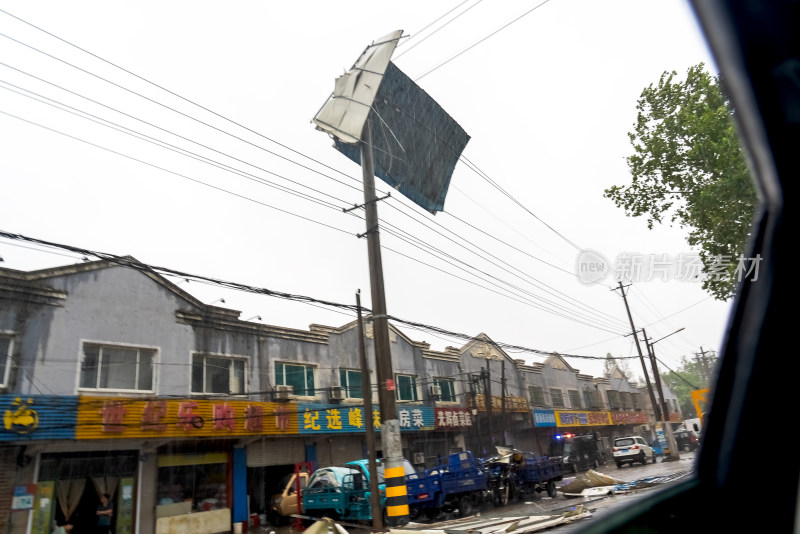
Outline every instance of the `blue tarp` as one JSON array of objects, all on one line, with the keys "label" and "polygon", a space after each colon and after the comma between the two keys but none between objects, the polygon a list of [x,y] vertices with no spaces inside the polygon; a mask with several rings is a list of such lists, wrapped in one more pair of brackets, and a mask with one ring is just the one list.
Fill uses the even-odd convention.
[{"label": "blue tarp", "polygon": [[[423,208],[433,213],[442,210],[452,174],[460,155],[470,138],[457,122],[445,112],[440,105],[391,62],[386,70],[367,120],[372,134],[374,169],[375,175]],[[360,144],[346,144],[334,138],[335,148],[357,164],[361,165]]]}]

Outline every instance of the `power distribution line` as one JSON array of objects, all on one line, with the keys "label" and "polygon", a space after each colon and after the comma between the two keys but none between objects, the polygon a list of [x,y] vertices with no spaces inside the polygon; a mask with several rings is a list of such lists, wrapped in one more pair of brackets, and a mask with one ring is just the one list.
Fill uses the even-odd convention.
[{"label": "power distribution line", "polygon": [[[61,62],[71,67],[81,71],[113,85],[121,89],[131,92],[136,95],[146,99],[147,100],[153,103],[160,105],[169,109],[184,116],[185,117],[192,119],[205,125],[215,129],[220,132],[225,133],[234,137],[241,140],[242,139],[238,137],[223,131],[215,127],[214,127],[207,123],[196,118],[192,117],[189,115],[178,111],[173,108],[170,107],[160,103],[153,99],[151,99],[140,94],[132,91],[127,90],[127,89],[120,85],[110,81],[87,70],[72,64],[68,62],[64,61],[57,57],[40,50],[34,47],[32,47],[22,42],[7,36],[6,37],[13,40],[23,46],[25,46],[32,49],[53,59]],[[169,93],[179,97],[207,111],[211,111],[206,108],[195,103],[178,95],[177,94],[153,83],[125,69],[107,61],[94,54],[72,44],[54,35],[39,28],[24,21],[22,21],[37,29],[46,33],[59,40],[82,51],[109,64],[125,72],[145,81],[159,88],[160,89],[167,91]],[[124,113],[119,110],[109,106],[105,106],[104,104],[100,104],[99,102],[89,99],[87,99],[99,105],[103,105],[103,106],[116,112],[121,113],[129,117],[134,119],[139,120],[138,118],[133,116],[129,114]],[[303,197],[304,197],[310,200],[312,198],[308,197],[305,193],[299,192],[295,190],[291,190],[287,191],[286,189],[282,189],[286,192],[291,192],[289,193],[297,195]],[[178,137],[180,137],[191,142],[198,144],[204,148],[211,150],[215,150],[209,146],[197,143],[185,137],[181,136]],[[74,95],[78,96],[82,98],[87,98],[73,91],[70,91],[62,87],[58,86],[55,86],[61,89],[67,91]],[[151,123],[144,123],[149,125],[160,129],[174,135],[179,135],[174,132],[170,132],[169,130],[166,130],[155,125]],[[496,187],[500,187],[497,184],[486,176],[485,173],[481,173],[488,181]],[[242,197],[244,196],[242,196],[225,189],[219,189],[225,192],[226,192]],[[171,147],[182,152],[189,152],[184,149],[182,149],[178,148],[173,145]],[[270,174],[275,174],[268,170],[260,167],[255,167],[262,171],[272,173]],[[204,156],[200,156],[196,154],[193,155],[196,156],[200,158],[205,161],[209,159]],[[225,154],[218,151],[215,151],[228,157],[234,158],[229,154]],[[214,187],[204,182],[197,182],[207,186]],[[251,165],[253,165],[242,160],[237,160],[246,164]],[[236,125],[241,126],[241,125],[232,121],[228,121]],[[44,82],[46,83],[50,83],[45,80],[41,80],[39,77],[39,80]],[[276,175],[278,176],[284,179],[290,180],[285,177],[281,177],[282,176]],[[504,192],[509,198],[513,198],[511,196]],[[5,13],[12,17],[14,16],[12,15],[11,15],[6,12],[3,13]],[[99,119],[104,121],[105,122],[109,122],[104,119]],[[164,144],[163,140],[158,143]],[[184,176],[183,175],[184,178],[191,179],[191,178]],[[267,138],[269,140],[274,142],[274,140]],[[327,207],[331,207],[328,203]],[[18,17],[13,17],[19,20]],[[292,160],[289,160],[295,163],[297,163]],[[325,175],[324,176],[331,178],[329,176]],[[608,317],[611,317],[606,314],[604,314]],[[1,9],[0,12],[4,12]],[[18,69],[14,69],[18,71],[20,70]],[[229,168],[228,166],[228,170],[232,170]],[[220,116],[221,115],[215,114],[216,115]],[[300,152],[294,151],[295,152],[299,153]],[[286,145],[282,145],[280,146],[284,146]],[[470,165],[472,165],[471,163],[470,161]],[[322,192],[316,191],[320,193]],[[576,299],[572,299],[573,301]],[[12,68],[14,67],[9,67]],[[314,171],[317,172],[319,171]],[[278,186],[281,187],[283,186]],[[354,186],[349,186],[352,187]],[[340,200],[342,199],[337,199]],[[273,207],[275,206],[270,206]]]},{"label": "power distribution line", "polygon": [[[184,272],[166,267],[146,264],[128,256],[122,256],[44,240],[0,230],[0,238],[16,241],[21,241],[73,252],[98,258],[107,262],[145,272],[194,280],[209,282],[225,288],[305,303],[314,303],[350,311],[356,314],[357,308],[355,304],[346,304],[329,301],[308,296],[283,292],[232,281]],[[449,330],[439,327],[409,320],[389,315],[388,319],[395,322],[409,325],[429,331],[468,341],[478,341],[491,344],[500,349],[518,350],[542,356],[552,356],[555,351],[549,351],[491,340]],[[561,357],[594,360],[605,360],[607,357],[558,353]],[[630,359],[627,357],[615,357],[612,359]],[[362,307],[362,310],[372,312],[368,308]]]},{"label": "power distribution line", "polygon": [[423,78],[429,74],[437,70],[451,61],[459,57],[465,53],[513,24],[537,9],[549,1],[550,0],[545,0],[522,14],[486,36],[437,65],[416,78],[415,82]]}]

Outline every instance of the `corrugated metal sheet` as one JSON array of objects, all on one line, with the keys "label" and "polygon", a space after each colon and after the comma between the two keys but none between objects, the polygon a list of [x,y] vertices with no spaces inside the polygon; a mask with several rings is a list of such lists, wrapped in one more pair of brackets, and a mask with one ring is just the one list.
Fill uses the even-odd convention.
[{"label": "corrugated metal sheet", "polygon": [[336,79],[333,95],[323,106],[313,121],[318,129],[326,132],[346,143],[359,143],[364,125],[382,81],[384,72],[398,41],[402,34],[402,30],[398,30],[378,39],[368,46],[353,66],[348,72]]},{"label": "corrugated metal sheet", "polygon": [[281,403],[229,400],[137,398],[79,396],[76,439],[176,437],[177,438],[241,436],[267,434],[297,434],[297,420],[296,405]]},{"label": "corrugated metal sheet", "polygon": [[13,395],[0,395],[0,405],[3,415],[3,424],[0,430],[0,441],[46,439],[74,439],[75,435],[78,397],[70,396],[54,396],[32,395],[27,396]]}]

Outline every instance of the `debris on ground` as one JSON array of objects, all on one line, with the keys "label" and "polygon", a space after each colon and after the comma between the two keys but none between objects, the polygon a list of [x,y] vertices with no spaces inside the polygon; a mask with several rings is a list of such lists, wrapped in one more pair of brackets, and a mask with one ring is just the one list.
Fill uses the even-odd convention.
[{"label": "debris on ground", "polygon": [[[566,496],[583,496],[583,490],[599,488],[612,488],[617,485],[626,483],[625,482],[593,470],[590,470],[577,476],[565,485],[563,485],[558,489]],[[592,491],[591,494],[596,495],[599,493]],[[601,493],[603,496],[609,492]]]},{"label": "debris on ground", "polygon": [[436,528],[425,528],[417,529],[411,528],[389,529],[390,534],[528,534],[571,523],[591,516],[591,513],[579,505],[570,510],[560,514],[540,515],[486,519],[472,518],[472,520],[462,521]]},{"label": "debris on ground", "polygon": [[690,471],[675,473],[665,476],[650,477],[630,482],[622,481],[595,471],[591,470],[578,476],[559,488],[565,497],[598,497],[623,493],[627,493],[633,490],[647,488],[688,476]]}]

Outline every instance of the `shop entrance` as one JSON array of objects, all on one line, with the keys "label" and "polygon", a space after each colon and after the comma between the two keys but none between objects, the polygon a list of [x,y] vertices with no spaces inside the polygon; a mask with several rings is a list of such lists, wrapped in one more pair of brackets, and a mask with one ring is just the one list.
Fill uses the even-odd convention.
[{"label": "shop entrance", "polygon": [[30,534],[49,534],[54,524],[68,521],[74,525],[74,530],[79,533],[94,534],[97,530],[97,509],[102,494],[109,494],[114,510],[111,527],[114,534],[132,534],[134,524],[134,483],[138,461],[138,451],[96,451],[81,453],[42,453],[38,482],[39,486],[51,486],[53,501],[51,506],[38,512],[45,516],[33,526]]},{"label": "shop entrance", "polygon": [[258,467],[247,467],[247,476],[248,494],[250,498],[250,512],[269,515],[270,507],[270,499],[273,495],[278,494],[284,489],[287,480],[294,472],[294,464],[281,465]]}]

